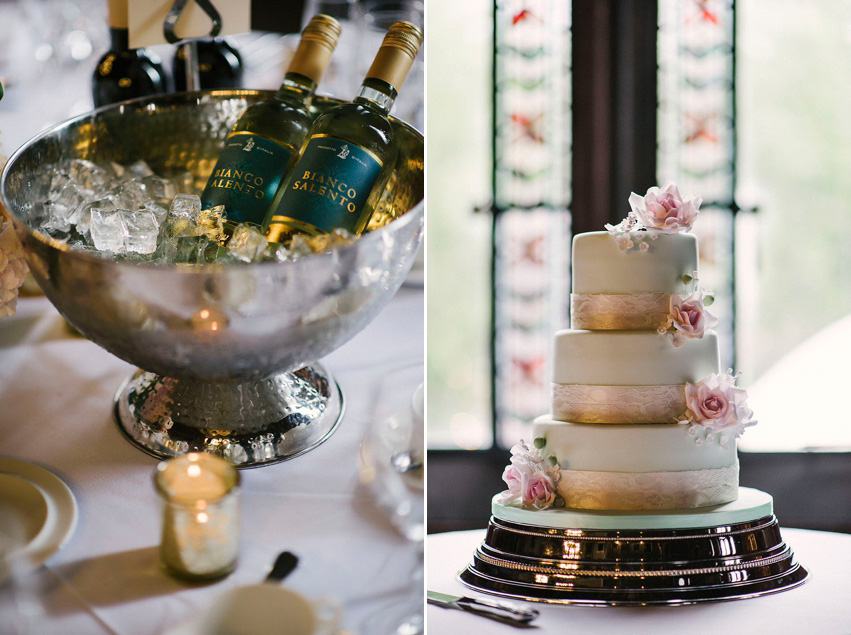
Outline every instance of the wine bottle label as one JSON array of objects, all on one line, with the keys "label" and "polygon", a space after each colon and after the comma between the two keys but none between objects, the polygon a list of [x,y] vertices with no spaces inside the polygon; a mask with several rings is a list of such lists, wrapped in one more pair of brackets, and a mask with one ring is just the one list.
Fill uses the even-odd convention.
[{"label": "wine bottle label", "polygon": [[366,202],[382,168],[382,162],[370,152],[345,140],[318,134],[310,139],[289,180],[286,191],[282,193],[277,209],[272,214],[272,222],[300,221],[293,224],[298,227],[311,226],[322,232],[329,232],[335,228],[344,228],[356,234],[363,230],[362,213]]},{"label": "wine bottle label", "polygon": [[214,169],[201,196],[202,206],[206,208],[224,204],[227,219],[236,222],[248,222],[261,224],[294,152],[294,148],[282,145],[270,139],[247,132],[236,132],[227,138]]}]

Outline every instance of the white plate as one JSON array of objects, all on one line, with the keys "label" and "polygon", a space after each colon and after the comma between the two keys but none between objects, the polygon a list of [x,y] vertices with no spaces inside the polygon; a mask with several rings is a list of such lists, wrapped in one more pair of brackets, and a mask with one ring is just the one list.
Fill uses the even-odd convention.
[{"label": "white plate", "polygon": [[4,557],[22,550],[36,539],[48,520],[48,504],[40,488],[29,481],[16,475],[0,473],[0,557]]},{"label": "white plate", "polygon": [[[0,497],[4,502],[0,503],[0,515],[6,508],[17,515],[16,523],[22,528],[18,532],[18,544],[7,551],[4,547],[0,546],[0,558],[14,554],[26,557],[21,560],[31,566],[41,565],[68,542],[76,526],[78,512],[76,502],[70,489],[54,474],[34,464],[14,459],[0,458]],[[7,574],[0,566],[0,581]]]}]

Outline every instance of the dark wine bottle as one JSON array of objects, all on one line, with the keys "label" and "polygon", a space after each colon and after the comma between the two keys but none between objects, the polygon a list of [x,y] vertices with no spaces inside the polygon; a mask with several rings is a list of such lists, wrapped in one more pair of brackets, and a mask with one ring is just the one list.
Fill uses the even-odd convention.
[{"label": "dark wine bottle", "polygon": [[157,55],[144,49],[130,49],[129,45],[127,0],[109,0],[108,6],[111,41],[111,49],[101,57],[94,71],[92,82],[93,104],[97,107],[143,96],[167,92],[167,75]]},{"label": "dark wine bottle", "polygon": [[[196,41],[197,51],[200,89],[233,89],[240,88],[243,72],[243,64],[239,51],[222,38]],[[172,73],[176,92],[187,90],[186,71],[187,44],[178,47],[173,60]]]}]

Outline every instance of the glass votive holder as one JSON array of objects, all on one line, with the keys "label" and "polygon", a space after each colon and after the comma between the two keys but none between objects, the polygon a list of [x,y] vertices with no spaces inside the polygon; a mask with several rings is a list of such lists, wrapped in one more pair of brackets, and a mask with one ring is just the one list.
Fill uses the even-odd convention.
[{"label": "glass votive holder", "polygon": [[155,485],[162,501],[162,534],[159,559],[167,571],[174,576],[193,581],[209,580],[224,577],[235,569],[239,550],[239,474],[235,467],[223,459],[207,453],[191,453],[166,460],[158,464],[155,476]]}]

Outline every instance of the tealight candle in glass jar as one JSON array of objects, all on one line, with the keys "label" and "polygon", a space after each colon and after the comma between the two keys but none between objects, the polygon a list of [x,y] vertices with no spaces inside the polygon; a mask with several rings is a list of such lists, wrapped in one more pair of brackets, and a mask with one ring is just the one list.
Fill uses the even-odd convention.
[{"label": "tealight candle in glass jar", "polygon": [[167,571],[177,577],[192,580],[208,580],[226,576],[235,568],[239,549],[239,473],[233,466],[221,458],[205,453],[191,453],[161,462],[157,467],[155,485],[163,503],[160,559]]}]

